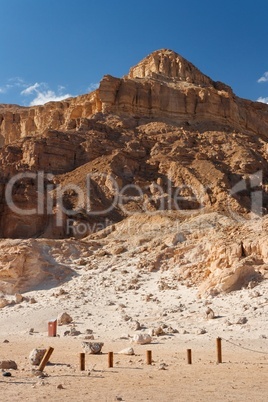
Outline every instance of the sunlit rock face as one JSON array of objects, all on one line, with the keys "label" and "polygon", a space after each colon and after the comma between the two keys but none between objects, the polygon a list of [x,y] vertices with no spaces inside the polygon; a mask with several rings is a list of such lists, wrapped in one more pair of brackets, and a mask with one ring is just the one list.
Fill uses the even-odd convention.
[{"label": "sunlit rock face", "polygon": [[[27,239],[22,242],[3,240],[1,246],[0,289],[11,292],[28,289],[41,283],[47,274],[56,284],[59,272],[63,279],[72,273],[72,266],[65,263],[60,257],[62,253],[68,258],[75,248],[78,258],[83,258],[85,242],[101,241],[98,257],[122,255],[128,250],[135,255],[139,245],[148,243],[143,252],[139,250],[138,267],[149,270],[172,269],[178,278],[200,286],[200,294],[234,290],[259,279],[266,273],[266,221],[263,217],[263,233],[257,238],[253,220],[267,213],[268,153],[268,105],[238,98],[227,85],[213,81],[180,55],[170,50],[163,49],[154,52],[130,69],[129,74],[121,78],[105,75],[96,90],[88,94],[40,106],[22,107],[15,105],[0,105],[0,238]],[[53,248],[58,248],[58,255],[53,255]],[[69,247],[70,237],[74,243]]]}]

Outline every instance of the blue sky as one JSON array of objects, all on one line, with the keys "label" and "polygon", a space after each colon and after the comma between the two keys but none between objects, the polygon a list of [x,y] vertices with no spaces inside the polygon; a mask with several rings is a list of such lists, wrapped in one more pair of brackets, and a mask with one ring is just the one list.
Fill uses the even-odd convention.
[{"label": "blue sky", "polygon": [[147,1],[69,0],[0,0],[1,10],[0,37],[0,103],[14,103],[23,105],[40,104],[46,101],[85,93],[93,89],[105,73],[120,77],[127,73],[129,69],[152,51],[162,48],[168,48],[177,52],[197,66],[200,70],[215,80],[219,80],[231,86],[238,96],[254,100],[260,99],[268,103],[268,0],[262,0],[191,0],[190,2],[177,0]]}]

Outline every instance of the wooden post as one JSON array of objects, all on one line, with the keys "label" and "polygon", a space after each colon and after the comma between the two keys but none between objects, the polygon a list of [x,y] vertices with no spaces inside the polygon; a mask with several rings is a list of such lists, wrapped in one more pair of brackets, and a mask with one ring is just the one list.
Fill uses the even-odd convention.
[{"label": "wooden post", "polygon": [[152,363],[152,352],[151,350],[147,350],[146,353],[146,357],[147,365],[151,365]]},{"label": "wooden post", "polygon": [[112,368],[113,366],[113,352],[108,352],[108,368]]},{"label": "wooden post", "polygon": [[42,372],[44,369],[49,360],[49,359],[52,354],[54,350],[54,349],[55,348],[49,347],[46,352],[38,368],[38,370]]},{"label": "wooden post", "polygon": [[81,371],[85,371],[85,353],[80,353],[80,369]]},{"label": "wooden post", "polygon": [[218,365],[220,363],[222,363],[222,354],[221,339],[219,336],[216,340],[217,352],[217,361]]},{"label": "wooden post", "polygon": [[192,364],[192,353],[191,349],[187,349],[187,362],[188,364]]}]

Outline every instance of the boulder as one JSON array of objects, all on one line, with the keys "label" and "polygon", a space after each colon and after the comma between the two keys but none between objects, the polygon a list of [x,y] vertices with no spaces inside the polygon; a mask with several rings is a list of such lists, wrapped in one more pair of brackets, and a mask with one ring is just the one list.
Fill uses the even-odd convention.
[{"label": "boulder", "polygon": [[0,361],[0,369],[10,369],[17,370],[17,365],[15,361],[11,360],[4,360]]},{"label": "boulder", "polygon": [[154,335],[156,336],[165,335],[166,333],[161,325],[159,328],[158,326],[155,330],[154,328]]},{"label": "boulder", "polygon": [[134,354],[134,349],[131,347],[127,348],[126,348],[122,350],[119,352],[118,352],[119,354],[130,355],[134,355],[135,353]]},{"label": "boulder", "polygon": [[59,326],[70,324],[73,320],[71,316],[68,313],[64,312],[62,313],[60,313],[57,318],[57,322]]},{"label": "boulder", "polygon": [[95,354],[100,354],[104,343],[100,342],[87,342],[83,341],[82,343],[82,347],[83,349],[86,353]]},{"label": "boulder", "polygon": [[152,337],[148,334],[144,333],[140,333],[133,336],[132,341],[133,343],[142,345],[151,343],[152,341]]},{"label": "boulder", "polygon": [[40,363],[46,352],[46,349],[40,348],[35,348],[30,352],[29,357],[30,364],[37,366],[39,366]]}]

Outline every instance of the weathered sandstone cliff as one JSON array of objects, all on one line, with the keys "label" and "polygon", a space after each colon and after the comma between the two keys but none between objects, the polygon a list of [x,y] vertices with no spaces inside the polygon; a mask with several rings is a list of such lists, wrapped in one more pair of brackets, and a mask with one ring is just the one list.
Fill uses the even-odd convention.
[{"label": "weathered sandstone cliff", "polygon": [[[264,236],[252,247],[252,233],[247,233],[247,222],[261,218],[267,213],[268,189],[268,105],[238,98],[227,85],[212,80],[175,52],[164,49],[151,54],[130,70],[129,74],[122,78],[115,78],[107,75],[101,81],[98,89],[92,93],[61,101],[28,108],[14,105],[0,105],[0,238],[62,238],[73,237],[79,240],[99,230],[100,235],[113,243],[109,233],[120,230],[120,222],[131,223],[130,240],[133,235],[132,228],[136,232],[145,228],[139,226],[139,216],[143,215],[150,220],[149,229],[166,213],[172,215],[165,222],[166,228],[171,230],[172,222],[185,226],[174,236],[185,240],[175,243],[168,235],[158,239],[157,254],[151,245],[145,259],[153,269],[165,269],[165,259],[176,271],[177,277],[185,278],[192,283],[203,283],[203,291],[208,292],[212,287],[215,291],[230,290],[248,283],[250,277],[259,280],[258,267],[267,263],[264,253]],[[31,283],[31,258],[14,257],[17,249],[12,246],[12,263],[0,270],[8,284],[1,288],[15,291],[22,282],[9,279],[27,274],[29,281],[23,284],[23,289],[33,286],[43,278],[43,269]],[[199,215],[210,217],[212,212],[220,219],[225,216],[228,229],[219,226],[220,237],[212,230],[206,235],[197,225]],[[230,233],[237,224],[241,234],[238,243]],[[34,244],[35,252],[43,255],[42,240]],[[225,237],[231,241],[228,250],[220,251]],[[124,248],[135,254],[135,249],[124,240]],[[8,243],[4,243],[2,249],[5,254]],[[11,198],[15,208],[8,201],[8,193]],[[241,240],[245,246],[241,254]],[[101,230],[107,226],[108,234]],[[221,278],[219,287],[216,278]],[[241,220],[245,224],[241,230]],[[198,253],[204,257],[199,260]],[[39,260],[33,256],[37,265]],[[110,253],[108,245],[106,255]]]},{"label": "weathered sandstone cliff", "polygon": [[128,116],[145,117],[152,119],[167,119],[177,123],[187,122],[191,124],[203,122],[210,122],[227,125],[239,130],[248,130],[266,136],[268,125],[268,111],[266,105],[241,99],[235,96],[230,87],[219,82],[214,82],[181,56],[170,50],[160,50],[151,54],[130,70],[129,74],[123,78],[117,78],[107,75],[101,80],[99,89],[87,95],[80,96],[60,102],[51,102],[43,106],[37,106],[28,108],[11,105],[0,105],[0,146],[27,136],[37,136],[47,129],[64,130],[73,129],[80,130],[86,127],[93,114],[100,112],[105,113],[127,114]]}]

